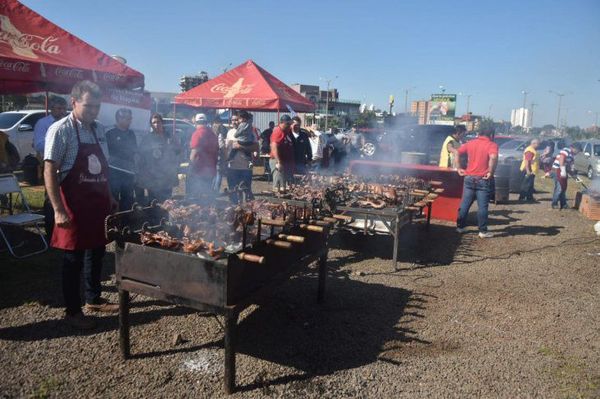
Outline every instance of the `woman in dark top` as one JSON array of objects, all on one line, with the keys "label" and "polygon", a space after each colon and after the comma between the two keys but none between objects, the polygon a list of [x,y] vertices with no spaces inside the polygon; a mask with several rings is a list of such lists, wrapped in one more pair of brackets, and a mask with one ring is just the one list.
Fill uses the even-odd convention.
[{"label": "woman in dark top", "polygon": [[138,180],[139,185],[148,191],[149,202],[155,199],[162,202],[171,197],[173,188],[178,185],[179,155],[181,151],[181,147],[178,141],[164,130],[163,120],[160,114],[156,113],[152,115],[150,122],[152,131],[143,138],[139,147],[140,157],[140,162]]}]

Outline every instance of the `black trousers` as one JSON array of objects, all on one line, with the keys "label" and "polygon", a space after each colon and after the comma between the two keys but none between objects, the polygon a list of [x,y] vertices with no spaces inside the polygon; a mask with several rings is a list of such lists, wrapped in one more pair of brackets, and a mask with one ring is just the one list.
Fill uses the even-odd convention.
[{"label": "black trousers", "polygon": [[130,210],[134,201],[134,176],[123,172],[110,170],[110,186],[113,197],[119,204],[119,211]]},{"label": "black trousers", "polygon": [[45,196],[43,208],[45,229],[48,242],[51,238],[55,223],[54,220],[54,211],[51,203],[46,192]]},{"label": "black trousers", "polygon": [[534,192],[534,188],[535,174],[526,175],[524,171],[523,173],[524,177],[523,177],[521,185],[519,199],[522,200],[534,200],[533,196]]},{"label": "black trousers", "polygon": [[85,250],[64,250],[62,277],[63,293],[67,315],[73,315],[81,312],[81,303],[80,290],[81,272],[83,268],[84,294],[86,303],[94,304],[98,304],[100,300],[101,290],[101,278],[102,262],[105,252],[105,246],[93,249]]}]

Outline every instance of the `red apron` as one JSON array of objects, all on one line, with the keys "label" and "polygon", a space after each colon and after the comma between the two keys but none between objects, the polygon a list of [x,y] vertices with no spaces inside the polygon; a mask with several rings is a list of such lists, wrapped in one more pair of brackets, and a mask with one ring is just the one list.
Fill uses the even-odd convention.
[{"label": "red apron", "polygon": [[110,213],[111,207],[110,194],[108,182],[108,163],[100,146],[94,128],[92,130],[95,140],[95,144],[86,144],[81,142],[77,120],[73,119],[73,123],[77,134],[78,146],[78,153],[73,166],[60,185],[60,195],[71,222],[67,228],[55,226],[51,240],[51,247],[68,250],[80,250],[97,248],[107,244],[104,229],[105,219]]}]

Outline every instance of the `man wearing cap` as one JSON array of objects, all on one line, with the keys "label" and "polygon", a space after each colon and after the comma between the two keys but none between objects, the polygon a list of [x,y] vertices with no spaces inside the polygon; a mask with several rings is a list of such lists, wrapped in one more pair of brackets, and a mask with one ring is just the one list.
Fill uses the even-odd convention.
[{"label": "man wearing cap", "polygon": [[44,178],[47,192],[53,207],[55,216],[55,226],[50,244],[55,248],[63,250],[62,286],[66,307],[65,321],[75,328],[86,329],[95,327],[95,322],[82,314],[80,298],[80,279],[82,268],[84,272],[85,309],[90,312],[118,312],[118,305],[112,304],[101,298],[101,268],[107,242],[104,229],[105,218],[119,206],[112,198],[108,182],[108,150],[103,126],[95,121],[100,109],[101,91],[95,83],[88,81],[81,81],[73,87],[71,95],[72,113],[51,126],[46,137],[44,159]]},{"label": "man wearing cap", "polygon": [[134,200],[133,199],[135,178],[135,160],[138,156],[137,151],[137,142],[135,134],[130,128],[132,120],[132,111],[127,108],[121,108],[115,112],[115,127],[106,133],[107,144],[110,156],[109,160],[110,162],[110,184],[112,195],[119,203],[119,210],[123,211],[131,209]]},{"label": "man wearing cap", "polygon": [[285,190],[293,175],[295,159],[294,154],[294,148],[291,127],[292,120],[287,114],[280,117],[279,125],[274,130],[271,136],[271,153],[270,166],[273,173],[273,190]]},{"label": "man wearing cap", "polygon": [[567,147],[563,148],[556,157],[552,166],[552,174],[554,178],[555,185],[551,205],[553,209],[563,209],[567,208],[567,202],[566,195],[568,180],[568,175],[577,180],[576,172],[573,167],[574,163],[574,157],[583,150],[579,143],[574,143]]},{"label": "man wearing cap", "polygon": [[186,194],[193,197],[196,197],[203,193],[213,193],[213,184],[217,171],[217,165],[219,149],[218,138],[212,129],[208,127],[208,121],[204,113],[198,113],[195,118],[196,129],[192,135],[190,142],[190,163],[186,186],[187,190]]}]

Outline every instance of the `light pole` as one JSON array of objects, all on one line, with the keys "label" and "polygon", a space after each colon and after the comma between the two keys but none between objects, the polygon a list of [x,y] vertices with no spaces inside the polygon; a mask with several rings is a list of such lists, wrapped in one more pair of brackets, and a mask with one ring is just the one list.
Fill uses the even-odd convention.
[{"label": "light pole", "polygon": [[551,90],[549,92],[556,95],[558,98],[557,114],[556,127],[557,131],[561,130],[560,129],[560,117],[561,109],[562,97],[569,93],[561,93]]},{"label": "light pole", "polygon": [[330,85],[332,81],[338,78],[337,74],[333,79],[327,79],[321,78],[321,80],[325,80],[327,83],[327,87],[326,104],[325,123],[325,132],[327,132],[328,128],[328,119],[329,105]]},{"label": "light pole", "polygon": [[527,96],[528,92],[526,90],[522,90],[523,98],[522,117],[522,125],[523,130],[527,130],[525,124],[526,126],[526,119],[525,115],[526,105]]},{"label": "light pole", "polygon": [[490,104],[488,111],[488,119],[491,119],[491,113],[493,106],[493,104]]},{"label": "light pole", "polygon": [[466,111],[466,115],[468,115],[470,110],[470,99],[472,95],[473,94],[465,94],[461,92],[459,92],[458,95],[462,95],[467,97],[467,104]]},{"label": "light pole", "polygon": [[404,110],[405,114],[408,113],[408,102],[409,94],[412,89],[416,88],[415,86],[411,86],[411,87],[405,89],[405,105]]},{"label": "light pole", "polygon": [[590,110],[587,110],[588,114],[592,114],[595,115],[593,127],[595,132],[598,128],[598,120],[600,112],[596,111],[597,112],[594,112]]}]

